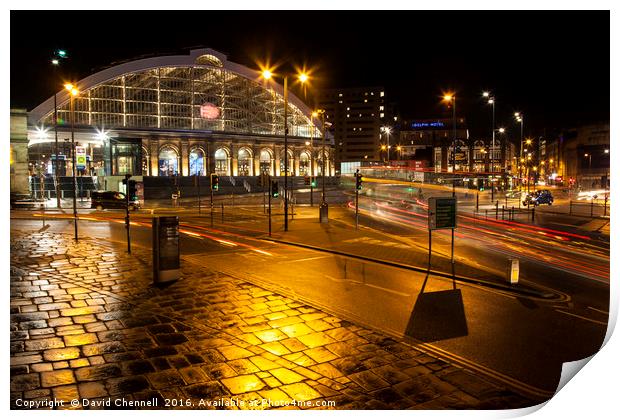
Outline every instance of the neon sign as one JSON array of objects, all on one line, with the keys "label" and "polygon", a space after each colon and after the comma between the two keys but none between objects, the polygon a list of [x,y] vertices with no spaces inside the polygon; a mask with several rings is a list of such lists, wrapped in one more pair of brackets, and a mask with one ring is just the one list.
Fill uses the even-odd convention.
[{"label": "neon sign", "polygon": [[432,128],[443,127],[446,125],[442,122],[436,121],[438,122],[413,122],[411,125],[412,128]]}]

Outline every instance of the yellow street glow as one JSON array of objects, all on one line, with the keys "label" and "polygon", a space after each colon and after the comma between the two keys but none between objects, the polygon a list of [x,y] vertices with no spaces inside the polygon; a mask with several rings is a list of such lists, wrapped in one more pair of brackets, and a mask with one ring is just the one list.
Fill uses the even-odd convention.
[{"label": "yellow street glow", "polygon": [[300,82],[303,83],[305,83],[308,79],[308,75],[305,73],[301,73],[298,77]]},{"label": "yellow street glow", "polygon": [[266,79],[270,79],[272,76],[272,72],[270,70],[266,69],[262,71],[262,77]]}]

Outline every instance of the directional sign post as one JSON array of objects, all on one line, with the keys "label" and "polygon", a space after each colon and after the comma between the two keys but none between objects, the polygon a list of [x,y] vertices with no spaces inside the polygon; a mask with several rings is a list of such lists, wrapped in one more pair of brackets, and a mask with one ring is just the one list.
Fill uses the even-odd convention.
[{"label": "directional sign post", "polygon": [[457,212],[457,202],[455,197],[446,198],[442,197],[430,197],[428,200],[428,218],[429,240],[429,268],[430,270],[431,254],[431,236],[432,230],[447,229],[451,229],[451,239],[451,261],[453,273],[454,275],[454,230],[457,226],[456,218]]}]

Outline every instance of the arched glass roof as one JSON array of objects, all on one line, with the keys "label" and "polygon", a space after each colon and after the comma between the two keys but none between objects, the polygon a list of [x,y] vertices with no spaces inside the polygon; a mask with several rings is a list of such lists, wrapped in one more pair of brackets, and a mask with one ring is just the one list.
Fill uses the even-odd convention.
[{"label": "arched glass roof", "polygon": [[[275,135],[280,136],[284,134],[284,103],[281,87],[270,81],[264,82],[257,77],[258,73],[237,64],[225,61],[225,56],[211,50],[194,50],[187,56],[178,56],[141,60],[117,66],[91,76],[78,83],[80,94],[74,99],[75,119],[76,126],[88,126],[114,128],[178,130],[204,130],[240,134]],[[308,108],[289,92],[288,114],[289,118],[289,135],[302,137],[321,136],[317,128],[313,133]],[[31,112],[36,124],[53,125],[53,109],[49,100]],[[70,124],[69,102],[65,93],[59,93],[58,119],[61,126]]]}]

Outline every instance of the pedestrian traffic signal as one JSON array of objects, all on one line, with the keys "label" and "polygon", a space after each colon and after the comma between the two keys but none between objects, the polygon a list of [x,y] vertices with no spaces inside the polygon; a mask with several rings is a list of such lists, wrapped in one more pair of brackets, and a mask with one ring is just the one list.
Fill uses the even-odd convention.
[{"label": "pedestrian traffic signal", "polygon": [[220,190],[219,189],[219,176],[216,174],[211,174],[211,190],[216,191]]},{"label": "pedestrian traffic signal", "polygon": [[134,180],[128,180],[128,186],[127,193],[130,201],[135,201],[139,198],[137,198],[137,194],[136,181]]},{"label": "pedestrian traffic signal", "polygon": [[356,190],[361,190],[362,188],[362,174],[358,172],[360,171],[358,170],[355,175],[356,179]]},{"label": "pedestrian traffic signal", "polygon": [[311,181],[310,183],[311,187],[316,188],[317,186],[317,182],[316,177],[311,177]]},{"label": "pedestrian traffic signal", "polygon": [[310,178],[309,176],[305,176],[304,179],[304,184],[306,185],[310,185]]},{"label": "pedestrian traffic signal", "polygon": [[275,198],[279,197],[279,191],[278,182],[276,181],[272,181],[271,184],[271,189],[270,193],[273,198]]}]

